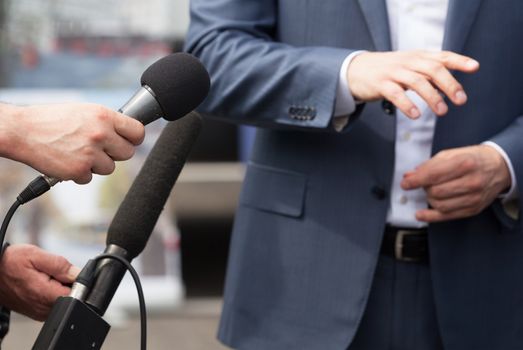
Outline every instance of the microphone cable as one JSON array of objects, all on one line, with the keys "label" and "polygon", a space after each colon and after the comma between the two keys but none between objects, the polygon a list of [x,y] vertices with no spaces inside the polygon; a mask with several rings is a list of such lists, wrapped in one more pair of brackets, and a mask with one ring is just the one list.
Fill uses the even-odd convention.
[{"label": "microphone cable", "polygon": [[[147,330],[146,307],[143,289],[138,273],[131,264],[125,259],[117,255],[105,253],[97,256],[88,261],[77,277],[76,282],[86,285],[92,285],[95,277],[95,270],[97,262],[102,259],[113,259],[123,264],[130,273],[136,286],[139,302],[141,335],[140,338],[140,350],[146,350],[147,338]],[[34,179],[18,196],[7,212],[2,222],[0,229],[0,247],[3,247],[7,229],[17,209],[22,205],[38,197],[47,191],[58,182],[53,179],[43,175]],[[1,249],[0,254],[0,260],[2,257],[5,249]]]},{"label": "microphone cable", "polygon": [[[58,182],[46,176],[41,175],[34,179],[18,196],[7,212],[2,222],[0,229],[0,259],[2,258],[5,250],[9,243],[4,243],[7,229],[17,209],[22,205],[38,197],[47,191]],[[0,320],[1,324],[0,331],[0,344],[9,331],[10,315],[10,310],[0,305]]]},{"label": "microphone cable", "polygon": [[95,258],[89,260],[79,274],[75,282],[87,286],[92,286],[95,279],[96,266],[99,260],[104,259],[113,259],[123,264],[130,273],[134,281],[137,291],[139,303],[140,317],[140,327],[141,331],[140,340],[140,350],[146,350],[147,338],[147,322],[145,298],[139,276],[137,272],[128,260],[115,254],[105,253],[95,257]]},{"label": "microphone cable", "polygon": [[[12,218],[18,207],[40,196],[46,192],[59,181],[51,178],[44,175],[40,175],[32,181],[29,184],[17,197],[15,201],[10,208],[4,218],[2,224],[0,228],[0,247],[3,246],[8,226]],[[3,254],[3,249],[0,253],[0,259]]]}]

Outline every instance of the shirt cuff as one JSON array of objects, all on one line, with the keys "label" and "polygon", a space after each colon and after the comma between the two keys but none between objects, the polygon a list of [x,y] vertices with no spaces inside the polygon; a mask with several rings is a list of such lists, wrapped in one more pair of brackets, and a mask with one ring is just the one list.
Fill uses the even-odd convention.
[{"label": "shirt cuff", "polygon": [[348,55],[343,62],[341,68],[339,72],[339,77],[338,81],[336,99],[334,113],[334,117],[345,117],[353,113],[356,109],[356,103],[351,93],[348,82],[347,77],[347,71],[350,64],[355,57],[366,51],[361,50],[355,51]]},{"label": "shirt cuff", "polygon": [[507,192],[500,194],[499,198],[501,199],[503,203],[518,198],[518,186],[514,170],[512,163],[510,159],[504,150],[497,144],[491,141],[486,141],[481,144],[489,146],[496,150],[504,159],[508,167],[511,179],[511,186]]}]

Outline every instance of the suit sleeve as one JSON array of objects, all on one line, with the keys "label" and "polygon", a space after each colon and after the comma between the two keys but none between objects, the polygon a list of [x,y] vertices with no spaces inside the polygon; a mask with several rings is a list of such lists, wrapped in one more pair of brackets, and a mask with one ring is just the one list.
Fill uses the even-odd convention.
[{"label": "suit sleeve", "polygon": [[191,23],[186,42],[186,51],[200,58],[210,73],[212,86],[208,97],[202,105],[199,111],[218,117],[241,123],[270,127],[284,127],[314,129],[329,129],[334,111],[337,87],[340,68],[344,60],[352,51],[347,49],[315,46],[303,47],[292,46],[275,40],[277,24],[276,18],[277,0],[191,0]]},{"label": "suit sleeve", "polygon": [[523,178],[523,157],[521,157],[521,151],[523,148],[523,138],[520,136],[523,135],[523,116],[520,116],[507,128],[490,139],[502,148],[510,159],[518,186],[516,199],[511,204],[514,212],[518,214],[517,216],[508,214],[505,206],[498,200],[493,205],[493,209],[504,228],[504,231],[508,233],[516,233],[521,231],[521,213],[523,194],[522,190]]}]

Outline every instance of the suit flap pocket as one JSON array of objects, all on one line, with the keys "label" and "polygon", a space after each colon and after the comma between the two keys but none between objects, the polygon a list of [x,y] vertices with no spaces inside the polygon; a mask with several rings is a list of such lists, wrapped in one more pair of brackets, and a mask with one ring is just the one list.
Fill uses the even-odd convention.
[{"label": "suit flap pocket", "polygon": [[306,184],[306,177],[302,174],[287,171],[263,166],[251,163],[248,167],[240,200],[241,204],[259,209],[293,217],[298,217],[302,215]]}]

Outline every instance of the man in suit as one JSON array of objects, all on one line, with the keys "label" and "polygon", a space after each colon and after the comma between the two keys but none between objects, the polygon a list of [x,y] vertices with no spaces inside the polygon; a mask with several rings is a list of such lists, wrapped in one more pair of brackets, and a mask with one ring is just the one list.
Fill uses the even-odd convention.
[{"label": "man in suit", "polygon": [[242,191],[233,234],[219,338],[225,343],[237,349],[419,349],[523,349],[523,281],[518,276],[523,267],[523,237],[518,211],[523,168],[523,98],[523,48],[518,44],[523,34],[523,2],[487,0],[339,0],[317,1],[295,0],[192,0],[187,50],[200,57],[210,71],[213,87],[201,110],[225,119],[259,126]]}]

